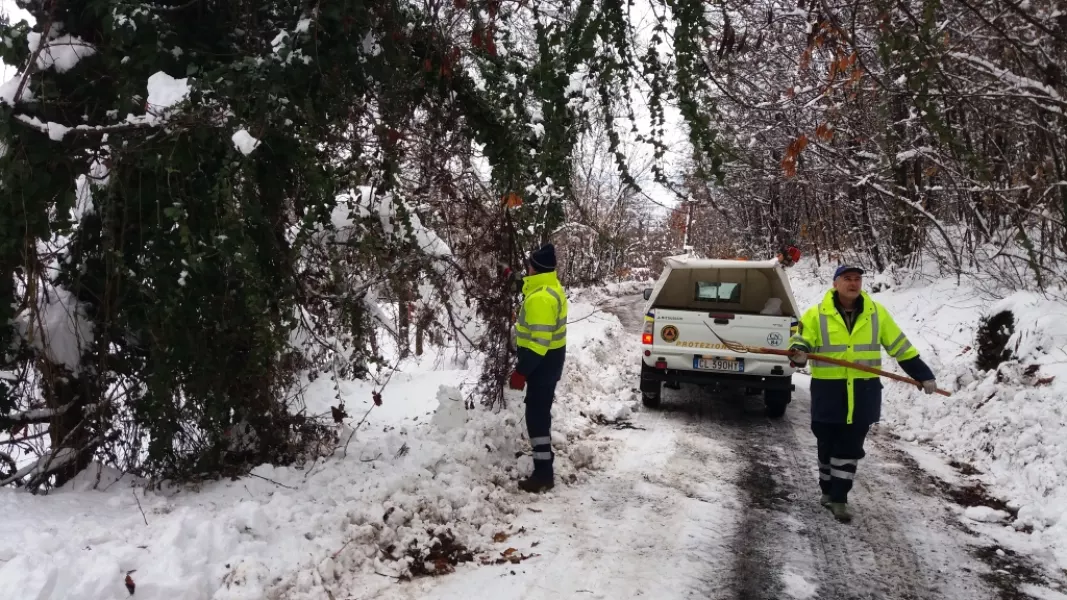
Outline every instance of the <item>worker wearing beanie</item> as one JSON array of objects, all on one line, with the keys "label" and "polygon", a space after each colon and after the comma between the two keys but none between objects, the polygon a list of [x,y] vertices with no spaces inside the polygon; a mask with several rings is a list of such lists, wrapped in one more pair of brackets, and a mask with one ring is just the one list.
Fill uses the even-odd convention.
[{"label": "worker wearing beanie", "polygon": [[534,467],[532,475],[518,484],[522,490],[534,493],[554,488],[553,457],[551,442],[551,409],[557,384],[563,373],[566,350],[566,329],[568,306],[566,295],[556,275],[556,257],[553,245],[547,244],[530,254],[527,263],[527,274],[523,280],[523,303],[516,322],[518,363],[510,378],[509,387],[518,391],[526,387],[526,422],[532,448]]},{"label": "worker wearing beanie", "polygon": [[[821,303],[805,312],[791,341],[792,363],[796,366],[805,366],[809,352],[880,369],[883,347],[909,376],[921,383],[921,389],[927,394],[933,394],[937,388],[934,375],[885,308],[862,290],[863,268],[843,264],[834,273],[833,288],[826,293]],[[863,445],[871,425],[880,420],[882,384],[877,375],[812,359],[811,401],[812,427],[817,443],[822,504],[831,510],[838,521],[847,522],[853,519],[847,498],[857,471],[859,460],[865,456]]]}]

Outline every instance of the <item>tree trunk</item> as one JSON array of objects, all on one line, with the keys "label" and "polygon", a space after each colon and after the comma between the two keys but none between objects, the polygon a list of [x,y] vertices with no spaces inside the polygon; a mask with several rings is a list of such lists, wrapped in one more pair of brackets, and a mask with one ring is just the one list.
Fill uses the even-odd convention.
[{"label": "tree trunk", "polygon": [[401,358],[406,358],[410,353],[410,313],[412,296],[409,287],[406,283],[402,283],[399,287],[398,300],[398,344]]},{"label": "tree trunk", "polygon": [[[42,393],[49,409],[57,410],[69,405],[68,409],[51,419],[49,423],[49,437],[53,455],[62,449],[70,449],[76,452],[76,458],[59,468],[52,471],[55,477],[55,487],[63,486],[89,465],[96,448],[91,442],[93,435],[90,418],[86,417],[85,408],[90,405],[92,396],[88,382],[75,376],[64,368],[41,359],[43,371],[42,386]],[[47,481],[47,476],[39,476],[27,483],[33,488]]]}]

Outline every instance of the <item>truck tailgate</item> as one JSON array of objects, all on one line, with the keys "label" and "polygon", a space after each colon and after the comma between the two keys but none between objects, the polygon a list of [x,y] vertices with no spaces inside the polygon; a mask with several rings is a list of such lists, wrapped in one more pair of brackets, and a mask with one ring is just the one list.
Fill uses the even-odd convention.
[{"label": "truck tailgate", "polygon": [[644,359],[651,366],[665,361],[667,369],[763,375],[787,375],[792,373],[786,357],[730,351],[719,339],[751,346],[785,349],[788,345],[792,327],[795,321],[794,317],[753,314],[740,314],[725,312],[707,312],[656,308],[650,313],[653,323],[653,342],[650,356]]}]

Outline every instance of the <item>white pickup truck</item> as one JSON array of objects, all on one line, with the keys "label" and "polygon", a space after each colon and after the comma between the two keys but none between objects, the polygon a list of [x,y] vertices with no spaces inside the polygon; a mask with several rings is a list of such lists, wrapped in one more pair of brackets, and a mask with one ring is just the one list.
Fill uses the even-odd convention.
[{"label": "white pickup truck", "polygon": [[663,384],[676,388],[682,383],[763,390],[767,416],[777,419],[783,415],[791,398],[793,369],[785,356],[733,352],[722,341],[737,342],[750,346],[786,349],[798,321],[798,309],[784,270],[777,260],[758,261],[703,259],[690,256],[677,256],[665,259],[665,267],[654,287],[645,291],[645,316],[642,337],[641,390],[645,406],[655,407],[660,404]]}]

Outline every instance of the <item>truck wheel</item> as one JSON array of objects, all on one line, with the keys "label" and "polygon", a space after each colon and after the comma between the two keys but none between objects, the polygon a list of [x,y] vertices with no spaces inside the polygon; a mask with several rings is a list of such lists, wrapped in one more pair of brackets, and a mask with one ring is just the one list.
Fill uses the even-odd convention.
[{"label": "truck wheel", "polygon": [[640,383],[640,387],[642,394],[642,402],[644,406],[651,408],[655,408],[659,406],[661,401],[662,383],[650,377],[646,378],[644,374],[654,371],[642,362],[641,367],[641,371],[642,375]]},{"label": "truck wheel", "polygon": [[774,419],[778,419],[784,416],[787,406],[790,401],[790,390],[771,390],[769,389],[764,391],[764,397],[767,417]]}]

